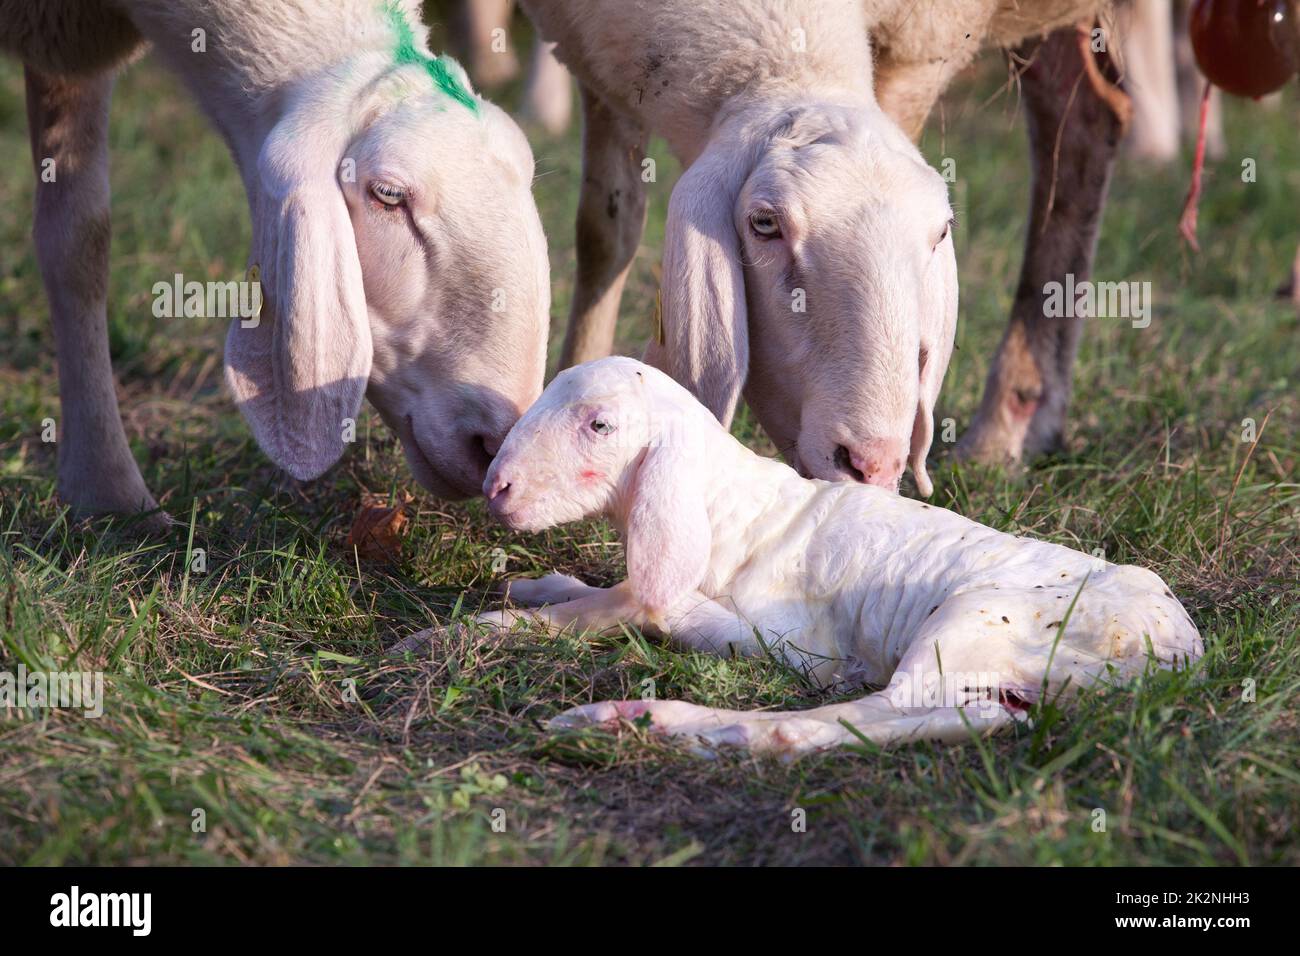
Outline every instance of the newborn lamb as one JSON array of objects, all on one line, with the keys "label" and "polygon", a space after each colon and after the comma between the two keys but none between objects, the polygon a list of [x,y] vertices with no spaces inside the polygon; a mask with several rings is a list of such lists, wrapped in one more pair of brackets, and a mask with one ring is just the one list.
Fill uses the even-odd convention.
[{"label": "newborn lamb", "polygon": [[1141,673],[1149,657],[1163,667],[1185,666],[1204,652],[1191,618],[1158,576],[1137,566],[1116,566],[1067,548],[995,531],[949,511],[868,486],[803,479],[789,466],[754,454],[730,436],[707,410],[670,377],[633,359],[609,357],[562,372],[508,435],[483,485],[494,516],[513,529],[534,531],[601,514],[619,526],[626,548],[628,579],[609,589],[594,588],[562,574],[511,583],[509,597],[536,610],[485,613],[478,620],[505,629],[521,618],[559,629],[603,630],[624,623],[715,654],[778,654],[823,686],[862,682],[889,687],[858,700],[799,712],[721,711],[677,701],[616,701],[579,706],[555,718],[552,727],[569,728],[648,716],[653,729],[689,739],[706,751],[728,745],[787,753],[814,751],[865,738],[881,743],[919,738],[953,741],[1008,725],[1042,695]]}]

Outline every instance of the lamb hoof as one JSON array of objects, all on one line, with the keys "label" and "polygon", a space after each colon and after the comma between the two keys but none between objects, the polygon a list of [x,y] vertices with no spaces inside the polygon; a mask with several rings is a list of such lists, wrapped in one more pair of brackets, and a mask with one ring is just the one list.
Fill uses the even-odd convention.
[{"label": "lamb hoof", "polygon": [[484,612],[476,615],[471,619],[472,623],[479,625],[486,629],[497,632],[507,632],[517,623],[521,621],[528,622],[535,621],[536,617],[526,610],[506,610]]},{"label": "lamb hoof", "polygon": [[577,579],[560,573],[553,573],[537,579],[516,579],[506,582],[499,590],[501,594],[515,604],[524,607],[536,607],[564,603],[588,591],[589,587]]}]

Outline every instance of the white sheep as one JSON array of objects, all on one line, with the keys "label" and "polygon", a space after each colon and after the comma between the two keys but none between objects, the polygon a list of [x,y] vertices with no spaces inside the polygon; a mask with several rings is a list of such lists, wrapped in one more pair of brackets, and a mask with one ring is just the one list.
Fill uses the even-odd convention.
[{"label": "white sheep", "polygon": [[645,221],[646,183],[660,176],[644,154],[648,135],[661,134],[685,168],[669,199],[663,252],[662,331],[647,356],[692,390],[722,422],[729,422],[742,392],[783,455],[807,475],[860,480],[894,489],[908,461],[921,493],[931,493],[924,460],[932,439],[934,406],[952,348],[957,312],[957,279],[947,184],[875,102],[871,50],[862,6],[835,0],[635,3],[622,0],[524,0],[520,3],[581,86],[584,113],[583,180],[578,217],[578,272],[562,364],[609,354],[622,287]]},{"label": "white sheep", "polygon": [[859,734],[879,744],[922,737],[949,741],[1003,727],[1042,696],[1140,673],[1152,661],[1164,667],[1185,666],[1204,652],[1195,625],[1158,576],[1140,567],[1115,565],[1064,547],[996,531],[946,510],[865,486],[803,479],[785,464],[759,457],[737,442],[686,390],[662,373],[630,358],[608,358],[561,373],[510,432],[483,485],[493,515],[512,529],[533,531],[602,514],[618,526],[625,542],[628,580],[605,590],[559,575],[509,584],[514,602],[545,607],[480,614],[479,621],[500,629],[523,619],[549,628],[599,631],[625,624],[663,633],[681,645],[720,654],[777,654],[824,686],[866,681],[889,688],[856,701],[799,712],[723,712],[678,701],[601,702],[577,707],[553,721],[560,729],[648,715],[653,729],[696,740],[707,750],[723,745],[797,753],[856,741]]},{"label": "white sheep", "polygon": [[265,302],[260,314],[232,320],[226,344],[227,381],[257,440],[270,457],[299,479],[318,476],[346,450],[364,394],[400,437],[415,476],[429,489],[448,496],[474,494],[504,432],[542,389],[549,308],[549,271],[545,239],[531,194],[533,160],[525,138],[507,114],[473,94],[459,65],[426,50],[415,0],[337,0],[328,4],[295,0],[118,0],[114,2],[0,0],[0,48],[24,60],[36,172],[35,243],[50,302],[60,376],[59,492],[78,512],[133,511],[157,508],[130,453],[118,412],[105,332],[109,223],[107,120],[115,71],[149,41],[162,61],[183,78],[228,144],[246,188],[254,227],[249,266],[257,266]]},{"label": "white sheep", "polygon": [[[923,469],[935,400],[947,363],[956,313],[956,276],[939,212],[948,201],[900,132],[916,139],[943,89],[984,48],[1018,44],[1011,58],[1023,99],[1033,163],[1030,225],[1008,331],[990,367],[985,396],[956,450],[960,456],[1001,462],[1036,455],[1062,444],[1081,320],[1045,316],[1044,287],[1089,276],[1110,169],[1130,111],[1109,46],[1118,41],[1107,0],[861,0],[857,3],[771,0],[520,0],[581,86],[585,128],[583,182],[578,218],[578,265],[562,365],[610,354],[622,286],[638,246],[645,215],[648,133],[661,133],[686,169],[670,200],[664,245],[662,331],[646,358],[669,371],[726,422],[741,391],[785,458],[807,475],[892,485],[906,455],[923,494],[931,488]],[[946,173],[962,181],[961,148],[947,148]]]}]

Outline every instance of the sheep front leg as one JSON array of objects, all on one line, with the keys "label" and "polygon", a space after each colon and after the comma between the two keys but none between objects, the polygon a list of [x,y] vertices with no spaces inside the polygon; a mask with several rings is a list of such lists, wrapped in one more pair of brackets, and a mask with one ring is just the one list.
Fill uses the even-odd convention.
[{"label": "sheep front leg", "polygon": [[[525,621],[541,624],[550,632],[557,633],[571,626],[582,632],[603,632],[625,623],[636,626],[643,624],[644,615],[627,580],[611,588],[599,588],[586,586],[575,580],[555,582],[559,575],[533,582],[516,582],[511,585],[512,592],[522,584],[522,599],[530,603],[535,600],[556,600],[539,608],[485,612],[475,618],[476,622],[504,631],[517,622]],[[542,596],[541,591],[549,591],[551,597]]]},{"label": "sheep front leg", "polygon": [[1053,450],[1061,444],[1071,389],[1073,363],[1083,323],[1071,308],[1060,318],[1046,306],[1053,290],[1071,290],[1089,278],[1112,165],[1126,125],[1128,104],[1111,63],[1102,56],[1089,63],[1088,32],[1068,27],[1021,45],[1014,55],[1027,64],[1021,78],[1032,156],[1031,214],[1023,263],[1008,329],[993,360],[980,407],[956,450],[958,457],[988,461],[1014,461]]},{"label": "sheep front leg", "polygon": [[646,201],[641,165],[647,142],[646,132],[634,122],[619,115],[583,85],[581,92],[583,119],[583,173],[577,217],[577,269],[570,316],[561,357],[562,368],[610,355],[612,349],[621,295],[644,228]]},{"label": "sheep front leg", "polygon": [[587,596],[601,589],[586,584],[571,576],[558,573],[553,573],[537,579],[513,579],[507,582],[502,590],[503,595],[512,602],[523,607],[536,607],[567,602],[579,597]]},{"label": "sheep front leg", "polygon": [[[148,490],[130,450],[119,413],[110,359],[106,317],[110,233],[107,129],[113,78],[111,71],[83,77],[47,75],[28,67],[25,72],[30,137],[36,176],[33,229],[38,262],[47,293],[55,341],[61,408],[56,437],[59,496],[78,514],[154,511],[159,507]],[[151,528],[163,527],[169,519],[159,514],[150,523]]]},{"label": "sheep front leg", "polygon": [[[556,632],[572,627],[581,632],[599,632],[625,625],[634,626],[652,634],[666,633],[673,642],[681,646],[722,656],[756,656],[765,652],[764,642],[760,640],[754,625],[724,605],[696,591],[683,596],[662,621],[650,619],[627,580],[611,588],[594,588],[566,575],[552,574],[540,579],[510,582],[508,594],[519,603],[544,606],[524,609],[487,612],[475,618],[479,622],[502,630],[519,621],[542,623],[549,631]],[[779,639],[772,636],[771,645],[791,656]]]}]

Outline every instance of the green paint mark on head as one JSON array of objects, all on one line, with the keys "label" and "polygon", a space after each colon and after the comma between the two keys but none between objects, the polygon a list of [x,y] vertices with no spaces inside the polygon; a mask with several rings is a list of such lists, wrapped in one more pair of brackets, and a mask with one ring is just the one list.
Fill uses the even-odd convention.
[{"label": "green paint mark on head", "polygon": [[428,55],[418,49],[413,31],[403,12],[396,2],[390,0],[382,7],[397,35],[398,43],[395,53],[395,59],[398,65],[414,65],[422,67],[432,80],[436,88],[477,114],[478,104],[456,71],[452,69],[444,58]]}]

